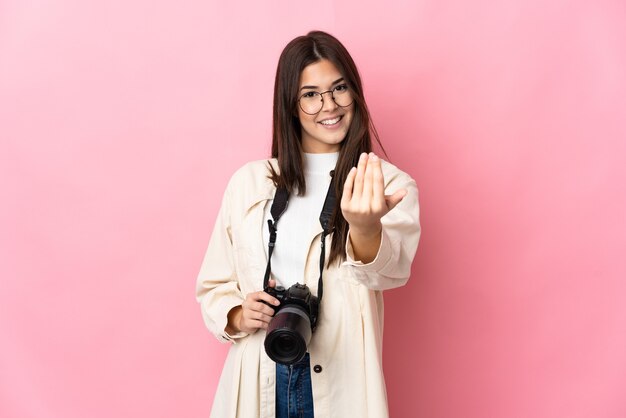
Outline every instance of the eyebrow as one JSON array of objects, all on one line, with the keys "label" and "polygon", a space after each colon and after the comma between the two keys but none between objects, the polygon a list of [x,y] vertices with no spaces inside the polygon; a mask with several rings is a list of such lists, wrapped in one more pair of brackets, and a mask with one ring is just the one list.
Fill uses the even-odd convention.
[{"label": "eyebrow", "polygon": [[[305,89],[317,89],[320,87],[318,86],[312,86],[308,85],[300,88],[300,92],[301,91]],[[343,77],[342,77],[333,82],[331,85],[331,87],[345,80],[344,79]]]}]

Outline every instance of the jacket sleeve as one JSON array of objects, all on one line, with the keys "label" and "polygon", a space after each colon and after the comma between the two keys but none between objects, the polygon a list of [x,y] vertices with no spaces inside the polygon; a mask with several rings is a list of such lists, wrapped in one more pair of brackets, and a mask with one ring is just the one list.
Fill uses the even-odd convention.
[{"label": "jacket sleeve", "polygon": [[[349,235],[346,244],[346,261],[342,264],[352,269],[354,279],[361,284],[372,290],[384,290],[402,286],[408,281],[411,271],[411,265],[417,249],[421,231],[419,220],[418,190],[415,181],[406,174],[396,169],[396,173],[385,187],[385,194],[391,194],[401,188],[405,188],[407,193],[400,203],[381,219],[382,227],[381,243],[376,257],[372,262],[364,264],[360,261],[355,261]],[[387,172],[386,177],[391,173]]]},{"label": "jacket sleeve", "polygon": [[241,332],[230,336],[225,330],[227,323],[227,316],[230,310],[244,301],[244,297],[240,289],[234,265],[233,245],[231,233],[231,199],[232,179],[225,192],[221,207],[217,217],[213,232],[197,279],[196,290],[196,299],[200,303],[203,318],[208,329],[222,342],[232,342],[248,334]]}]

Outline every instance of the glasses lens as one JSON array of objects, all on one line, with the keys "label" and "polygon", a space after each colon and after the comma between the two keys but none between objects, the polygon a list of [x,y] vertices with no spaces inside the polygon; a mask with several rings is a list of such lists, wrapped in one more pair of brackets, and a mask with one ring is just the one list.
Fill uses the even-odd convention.
[{"label": "glasses lens", "polygon": [[316,92],[308,92],[301,96],[299,102],[302,111],[308,114],[316,114],[322,109],[323,103],[320,93]]},{"label": "glasses lens", "polygon": [[353,99],[348,87],[345,85],[338,85],[333,91],[333,97],[336,104],[343,107],[348,106],[353,103]]}]

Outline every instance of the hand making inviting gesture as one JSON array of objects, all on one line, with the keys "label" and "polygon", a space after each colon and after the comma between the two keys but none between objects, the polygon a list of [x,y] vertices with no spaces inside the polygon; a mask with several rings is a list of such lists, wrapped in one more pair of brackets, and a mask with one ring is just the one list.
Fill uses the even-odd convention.
[{"label": "hand making inviting gesture", "polygon": [[380,219],[395,207],[404,197],[407,193],[407,189],[400,189],[391,195],[384,195],[384,179],[380,159],[373,153],[368,154],[364,153],[360,157],[357,166],[352,168],[345,181],[341,203],[341,208],[343,215],[350,227],[350,237],[355,259],[365,263],[373,261],[377,254],[380,243],[382,226]]}]

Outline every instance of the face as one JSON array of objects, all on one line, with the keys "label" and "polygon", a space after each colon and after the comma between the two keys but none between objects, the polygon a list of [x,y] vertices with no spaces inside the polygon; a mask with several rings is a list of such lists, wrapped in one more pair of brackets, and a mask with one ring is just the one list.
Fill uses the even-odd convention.
[{"label": "face", "polygon": [[[337,105],[329,93],[324,93],[323,98],[323,105],[319,113],[313,115],[305,113],[298,104],[297,108],[301,127],[302,146],[305,153],[325,153],[338,152],[350,126],[354,111],[354,103],[344,107]],[[346,88],[345,81],[335,65],[325,58],[304,68],[301,74],[298,97],[315,92],[319,93],[335,89],[339,92]],[[350,94],[349,90],[342,94]]]}]

